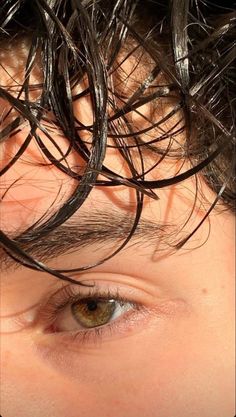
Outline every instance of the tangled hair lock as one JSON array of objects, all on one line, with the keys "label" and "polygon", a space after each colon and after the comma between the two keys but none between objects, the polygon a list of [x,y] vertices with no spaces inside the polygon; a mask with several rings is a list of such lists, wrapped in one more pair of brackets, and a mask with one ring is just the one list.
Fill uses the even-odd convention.
[{"label": "tangled hair lock", "polygon": [[[9,103],[11,110],[1,118],[2,126],[0,133],[0,147],[27,121],[30,126],[30,132],[15,155],[0,171],[3,176],[19,159],[34,139],[48,162],[77,181],[77,186],[66,202],[46,222],[38,221],[13,239],[0,230],[0,240],[3,250],[17,262],[30,268],[51,273],[61,279],[75,282],[62,271],[51,269],[24,250],[24,243],[47,237],[54,229],[66,222],[81,207],[95,185],[106,187],[116,187],[122,185],[133,188],[136,193],[136,213],[127,237],[117,249],[99,264],[119,252],[130,240],[138,226],[142,211],[144,195],[158,199],[158,189],[179,183],[201,172],[205,181],[216,194],[216,200],[206,214],[205,219],[217,203],[222,202],[225,207],[232,211],[235,207],[234,168],[235,131],[234,88],[234,73],[235,46],[234,42],[235,14],[231,2],[213,2],[205,0],[175,0],[169,1],[136,0],[5,0],[0,12],[0,50],[10,51],[15,49],[27,55],[25,60],[24,79],[16,96],[0,81],[0,97]],[[191,161],[191,168],[170,178],[154,180],[147,179],[143,161],[147,151],[161,155],[152,170],[164,159],[175,158]],[[133,92],[126,95],[121,86],[118,91],[114,88],[113,79],[121,73],[121,55],[124,61],[131,57],[139,57],[141,66],[142,57],[151,64],[147,73],[147,66],[142,80]],[[129,122],[130,111],[139,112],[141,105],[155,103],[154,108],[164,99],[171,99],[174,103],[171,111],[160,120],[148,124],[139,130]],[[106,149],[114,147],[128,166],[130,175],[124,178],[104,165]],[[74,115],[73,104],[86,96],[90,96],[94,122],[87,127]],[[44,125],[49,113],[54,115],[54,123],[68,141],[68,150],[65,156]],[[77,153],[85,165],[83,172],[77,172],[66,164],[66,157],[71,150]],[[179,122],[172,128],[157,136],[155,129],[171,119],[179,111],[184,115],[184,124]],[[62,158],[55,158],[39,136],[38,131],[42,131],[60,153]],[[40,60],[41,78],[37,86],[30,85],[30,74]],[[187,138],[180,148],[171,147],[176,136],[183,132]],[[84,90],[75,95],[73,91],[77,85],[83,85],[86,79]],[[37,87],[40,93],[36,100],[32,98],[32,90]],[[89,144],[83,138],[86,131],[93,137]],[[144,140],[140,137],[143,133],[152,135],[151,140]],[[133,159],[134,151],[139,160],[139,171]],[[187,238],[178,243],[178,249],[191,237],[195,230]],[[80,266],[76,271],[87,269],[95,265]],[[17,113],[6,123],[13,108]]]}]

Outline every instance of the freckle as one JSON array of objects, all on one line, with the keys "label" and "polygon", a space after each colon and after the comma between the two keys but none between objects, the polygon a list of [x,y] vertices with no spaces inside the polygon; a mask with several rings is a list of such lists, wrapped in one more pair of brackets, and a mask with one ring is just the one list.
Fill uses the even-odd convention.
[{"label": "freckle", "polygon": [[203,288],[202,291],[203,294],[207,294],[208,292],[207,288]]}]

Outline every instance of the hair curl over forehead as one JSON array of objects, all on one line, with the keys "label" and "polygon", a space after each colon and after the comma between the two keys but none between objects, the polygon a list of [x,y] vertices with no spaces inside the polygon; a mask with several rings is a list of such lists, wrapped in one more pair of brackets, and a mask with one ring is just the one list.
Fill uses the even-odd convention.
[{"label": "hair curl over forehead", "polygon": [[[34,139],[49,162],[77,181],[77,185],[70,197],[48,220],[35,224],[13,239],[1,232],[0,239],[4,251],[18,262],[31,268],[49,272],[61,279],[71,279],[58,270],[52,270],[24,251],[24,243],[47,237],[53,230],[62,225],[81,207],[95,185],[106,187],[117,187],[122,184],[135,190],[137,203],[135,217],[125,240],[110,257],[123,248],[135,232],[141,216],[144,195],[158,199],[158,190],[180,182],[200,173],[217,196],[207,215],[219,201],[230,210],[234,209],[235,194],[233,178],[234,168],[234,99],[233,90],[235,73],[233,67],[235,56],[234,34],[235,14],[231,2],[212,2],[205,0],[182,0],[162,1],[144,0],[5,0],[0,10],[0,49],[10,55],[17,49],[19,58],[24,64],[24,78],[16,95],[0,81],[0,98],[9,103],[10,110],[1,116],[0,146],[7,145],[7,140],[28,120],[30,131],[16,154],[0,169],[3,176],[19,159]],[[54,115],[54,123],[68,141],[69,149],[77,153],[84,162],[85,168],[81,174],[65,164],[66,156],[61,151],[61,158],[56,158],[44,144],[37,131],[43,131],[52,143],[58,147],[50,133],[43,128],[49,112]],[[190,161],[190,168],[172,177],[151,180],[146,178],[144,159],[146,151],[159,155],[158,162],[172,157]],[[160,120],[148,122],[147,127],[138,128],[129,121],[130,112],[137,112],[145,104],[153,104],[156,109],[163,99],[173,99],[172,109]],[[114,77],[120,78],[121,70],[121,55],[124,61],[134,56],[138,65],[145,70],[140,82],[129,92],[125,87],[126,80],[120,80],[119,88],[114,88]],[[129,175],[123,176],[107,167],[104,162],[107,149],[115,147],[129,168]],[[85,126],[73,112],[73,103],[86,96],[90,97],[94,122]],[[37,99],[32,99],[32,92],[35,87],[30,84],[30,75],[39,60],[41,71]],[[178,111],[184,115],[184,123],[177,123],[169,129],[161,129]],[[186,139],[180,147],[172,146],[177,135],[184,132]],[[85,79],[85,86],[78,94],[74,93],[76,86],[83,84]],[[86,131],[92,138],[88,144],[83,139]],[[142,135],[150,133],[150,140],[143,141]],[[140,161],[138,170],[133,156]],[[178,247],[182,246],[190,236],[179,243]],[[90,267],[80,266],[77,271]],[[141,63],[144,55],[146,64]],[[157,162],[149,171],[157,167]]]}]

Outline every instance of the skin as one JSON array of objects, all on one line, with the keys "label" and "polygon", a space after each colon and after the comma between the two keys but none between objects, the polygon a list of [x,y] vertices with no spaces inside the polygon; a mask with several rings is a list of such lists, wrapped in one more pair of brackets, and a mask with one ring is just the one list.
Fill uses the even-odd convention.
[{"label": "skin", "polygon": [[[72,277],[86,283],[95,283],[97,290],[113,292],[141,305],[141,310],[125,313],[119,317],[119,324],[96,340],[92,337],[82,344],[82,337],[75,340],[59,333],[48,333],[42,317],[45,305],[50,297],[67,284],[48,274],[34,271],[23,267],[1,273],[1,415],[5,417],[94,417],[174,417],[232,417],[234,413],[234,216],[217,207],[190,241],[180,251],[171,251],[167,243],[154,240],[129,246],[113,258],[101,265]],[[76,184],[54,167],[38,167],[37,163],[42,157],[36,145],[32,144],[25,155],[3,179],[6,189],[8,184],[21,177],[21,181],[18,186],[9,191],[2,204],[1,219],[2,228],[12,235],[40,217],[54,201],[60,186],[65,200]],[[196,190],[194,179],[190,179],[181,184],[158,191],[159,201],[145,197],[143,217],[159,223],[174,225],[178,238],[191,232],[200,221],[215,197],[199,176],[199,193],[193,215],[183,231],[179,231],[191,211]],[[125,215],[134,213],[135,192],[124,187],[103,189],[98,187],[93,190],[81,210],[90,213],[113,207]],[[52,268],[75,268],[80,262],[87,264],[110,252],[114,247],[110,244],[105,246],[94,245],[87,249],[61,256],[48,263]],[[115,170],[125,174],[127,169],[114,151],[108,151],[105,163]],[[174,174],[178,169],[178,161],[164,161],[158,169],[158,176],[163,178]],[[12,137],[12,147],[5,148],[4,158],[11,157],[11,150],[21,144],[27,130],[27,125],[24,131]],[[75,107],[84,122],[89,122],[91,116],[89,100]],[[57,321],[70,329],[68,309]],[[79,162],[74,154],[69,154],[68,161],[71,166]],[[66,149],[66,140],[60,137],[61,149]],[[152,172],[149,179],[154,178],[157,172]],[[58,207],[56,201],[52,210]],[[40,191],[36,186],[40,181]],[[85,286],[82,290],[86,296]]]}]

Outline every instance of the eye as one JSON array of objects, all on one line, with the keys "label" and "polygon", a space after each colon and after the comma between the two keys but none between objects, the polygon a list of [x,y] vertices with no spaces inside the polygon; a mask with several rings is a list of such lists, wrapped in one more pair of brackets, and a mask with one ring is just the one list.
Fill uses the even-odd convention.
[{"label": "eye", "polygon": [[113,338],[120,337],[132,333],[135,328],[142,330],[145,326],[144,323],[148,316],[146,306],[134,299],[133,291],[118,287],[114,284],[105,287],[99,284],[91,287],[72,285],[67,285],[52,294],[41,305],[37,313],[35,324],[41,334],[47,336],[47,341],[53,343],[57,346],[66,345],[68,349],[75,349],[82,344],[92,344],[97,345],[97,341],[103,342]]},{"label": "eye", "polygon": [[53,324],[53,330],[56,332],[60,332],[73,331],[85,329],[91,329],[97,327],[104,326],[122,316],[127,311],[133,308],[133,306],[130,302],[126,302],[110,298],[99,298],[95,296],[88,298],[80,299],[72,303],[70,302],[59,313]]}]

